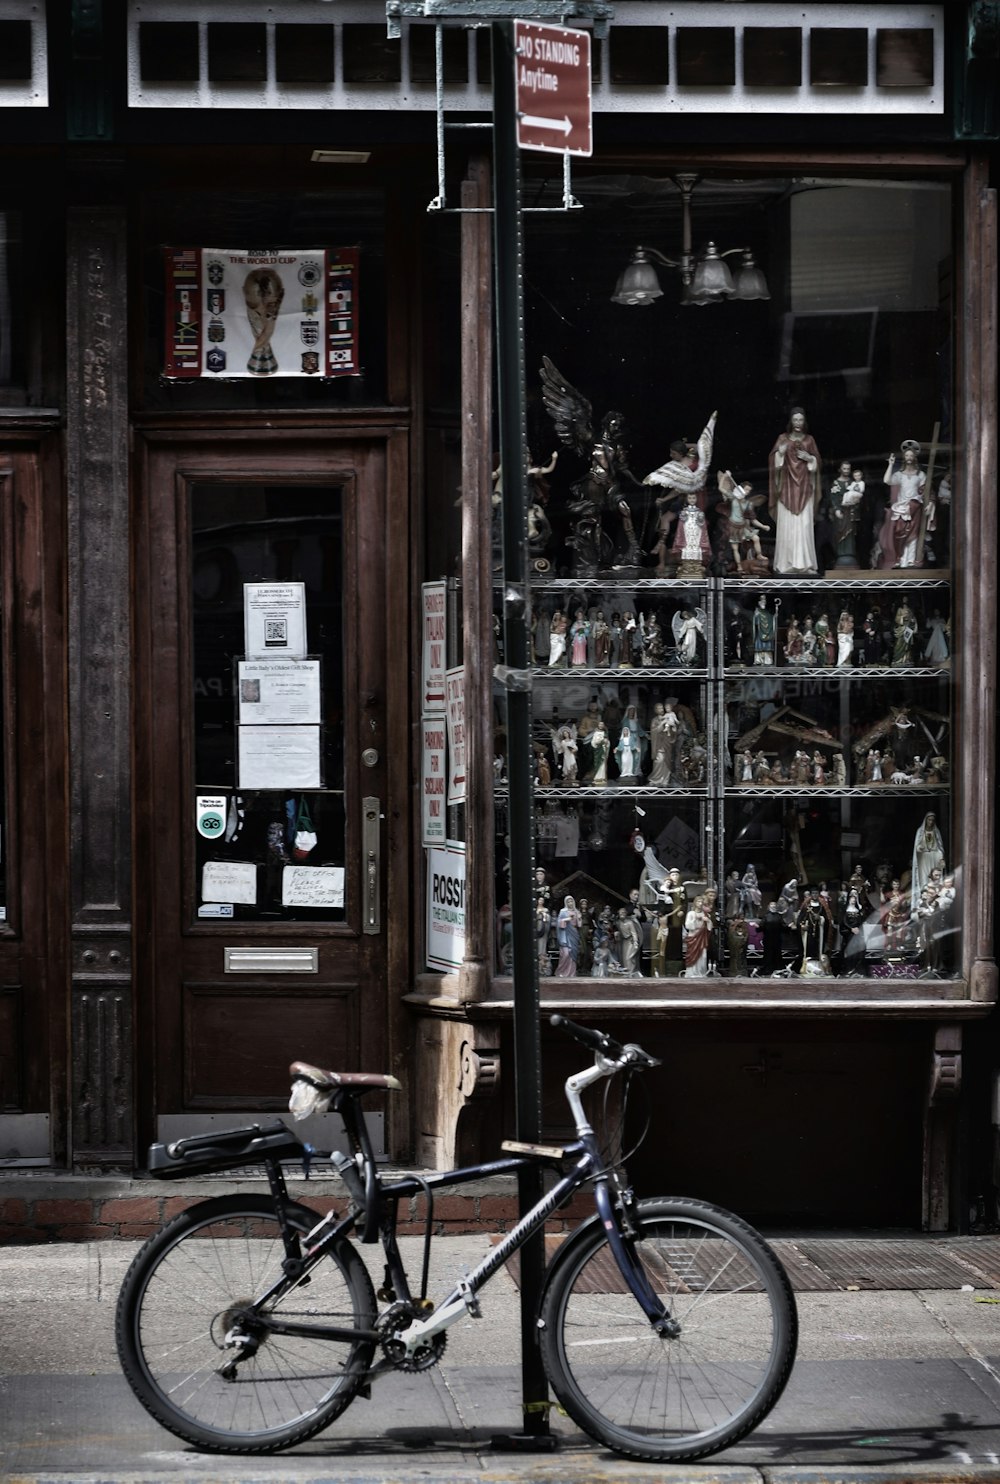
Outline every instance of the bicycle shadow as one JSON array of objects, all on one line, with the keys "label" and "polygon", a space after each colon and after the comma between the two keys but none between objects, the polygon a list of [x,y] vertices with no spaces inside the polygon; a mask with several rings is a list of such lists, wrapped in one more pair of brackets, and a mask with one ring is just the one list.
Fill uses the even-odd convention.
[{"label": "bicycle shadow", "polygon": [[[946,1411],[935,1421],[924,1424],[872,1429],[857,1427],[810,1429],[806,1427],[769,1431],[759,1430],[733,1447],[712,1455],[712,1463],[764,1467],[793,1462],[799,1466],[859,1464],[872,1465],[975,1464],[977,1481],[993,1477],[982,1469],[985,1462],[1000,1480],[1000,1424],[978,1422],[958,1412]],[[322,1435],[289,1452],[331,1458],[409,1457],[422,1452],[452,1461],[473,1453],[485,1460],[511,1456],[511,1451],[494,1445],[494,1439],[515,1433],[512,1426],[457,1428],[437,1425],[390,1427],[377,1437]],[[534,1459],[533,1476],[551,1471],[559,1473],[559,1460],[578,1454],[595,1462],[621,1464],[621,1458],[570,1426],[554,1431],[556,1449],[514,1449],[517,1456]],[[993,1443],[979,1451],[977,1441],[987,1438]]]}]

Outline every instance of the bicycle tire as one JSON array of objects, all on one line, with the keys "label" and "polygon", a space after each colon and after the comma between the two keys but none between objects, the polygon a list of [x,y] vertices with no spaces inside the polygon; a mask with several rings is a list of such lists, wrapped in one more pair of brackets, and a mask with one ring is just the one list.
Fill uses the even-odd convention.
[{"label": "bicycle tire", "polygon": [[786,1272],[765,1240],[738,1216],[696,1199],[662,1198],[638,1202],[638,1236],[634,1246],[652,1285],[682,1327],[678,1339],[661,1338],[655,1333],[621,1275],[601,1223],[594,1218],[570,1238],[554,1260],[541,1303],[539,1324],[542,1359],[552,1388],[568,1415],[592,1437],[623,1456],[656,1461],[692,1461],[720,1451],[753,1430],[776,1404],[791,1372],[797,1343],[797,1312]]},{"label": "bicycle tire", "polygon": [[[375,1348],[372,1341],[340,1341],[262,1333],[256,1354],[238,1362],[235,1379],[226,1380],[218,1372],[228,1353],[221,1343],[242,1307],[280,1277],[285,1251],[272,1198],[236,1195],[210,1199],[185,1210],[145,1243],[128,1269],[119,1294],[116,1312],[116,1338],[122,1369],[140,1402],[168,1431],[208,1452],[273,1453],[313,1436],[343,1411],[364,1381]],[[287,1319],[323,1318],[353,1327],[371,1329],[377,1306],[367,1268],[346,1237],[297,1285],[280,1298],[272,1311]],[[284,1209],[292,1229],[302,1235],[319,1220],[311,1210],[290,1202]]]}]

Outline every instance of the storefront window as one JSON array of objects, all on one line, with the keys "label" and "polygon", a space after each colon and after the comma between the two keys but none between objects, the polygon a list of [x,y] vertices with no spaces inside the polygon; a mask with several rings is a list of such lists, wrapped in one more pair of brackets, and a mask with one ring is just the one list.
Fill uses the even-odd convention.
[{"label": "storefront window", "polygon": [[[597,977],[945,978],[960,973],[956,894],[962,874],[954,812],[952,499],[961,500],[952,404],[952,207],[950,187],[933,181],[696,178],[679,173],[661,179],[595,175],[574,182],[582,213],[530,216],[525,284],[534,504],[529,519],[533,635],[539,962],[542,973]],[[498,701],[498,971],[508,971],[502,702]]]}]

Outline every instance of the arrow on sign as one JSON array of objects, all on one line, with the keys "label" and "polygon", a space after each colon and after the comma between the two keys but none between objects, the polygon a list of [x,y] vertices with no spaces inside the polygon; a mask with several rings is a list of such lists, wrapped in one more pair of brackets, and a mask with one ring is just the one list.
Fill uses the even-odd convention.
[{"label": "arrow on sign", "polygon": [[521,125],[526,128],[554,130],[568,136],[572,129],[572,124],[568,117],[559,120],[522,114],[519,116]]}]

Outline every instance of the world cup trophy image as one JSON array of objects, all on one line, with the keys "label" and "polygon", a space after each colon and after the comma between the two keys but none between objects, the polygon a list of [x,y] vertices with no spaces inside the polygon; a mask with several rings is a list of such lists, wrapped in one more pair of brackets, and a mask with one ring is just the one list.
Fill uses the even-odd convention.
[{"label": "world cup trophy image", "polygon": [[271,268],[258,268],[250,271],[245,278],[243,289],[248,319],[256,339],[246,367],[251,374],[263,376],[277,373],[278,364],[271,346],[271,340],[285,291],[281,276]]}]

